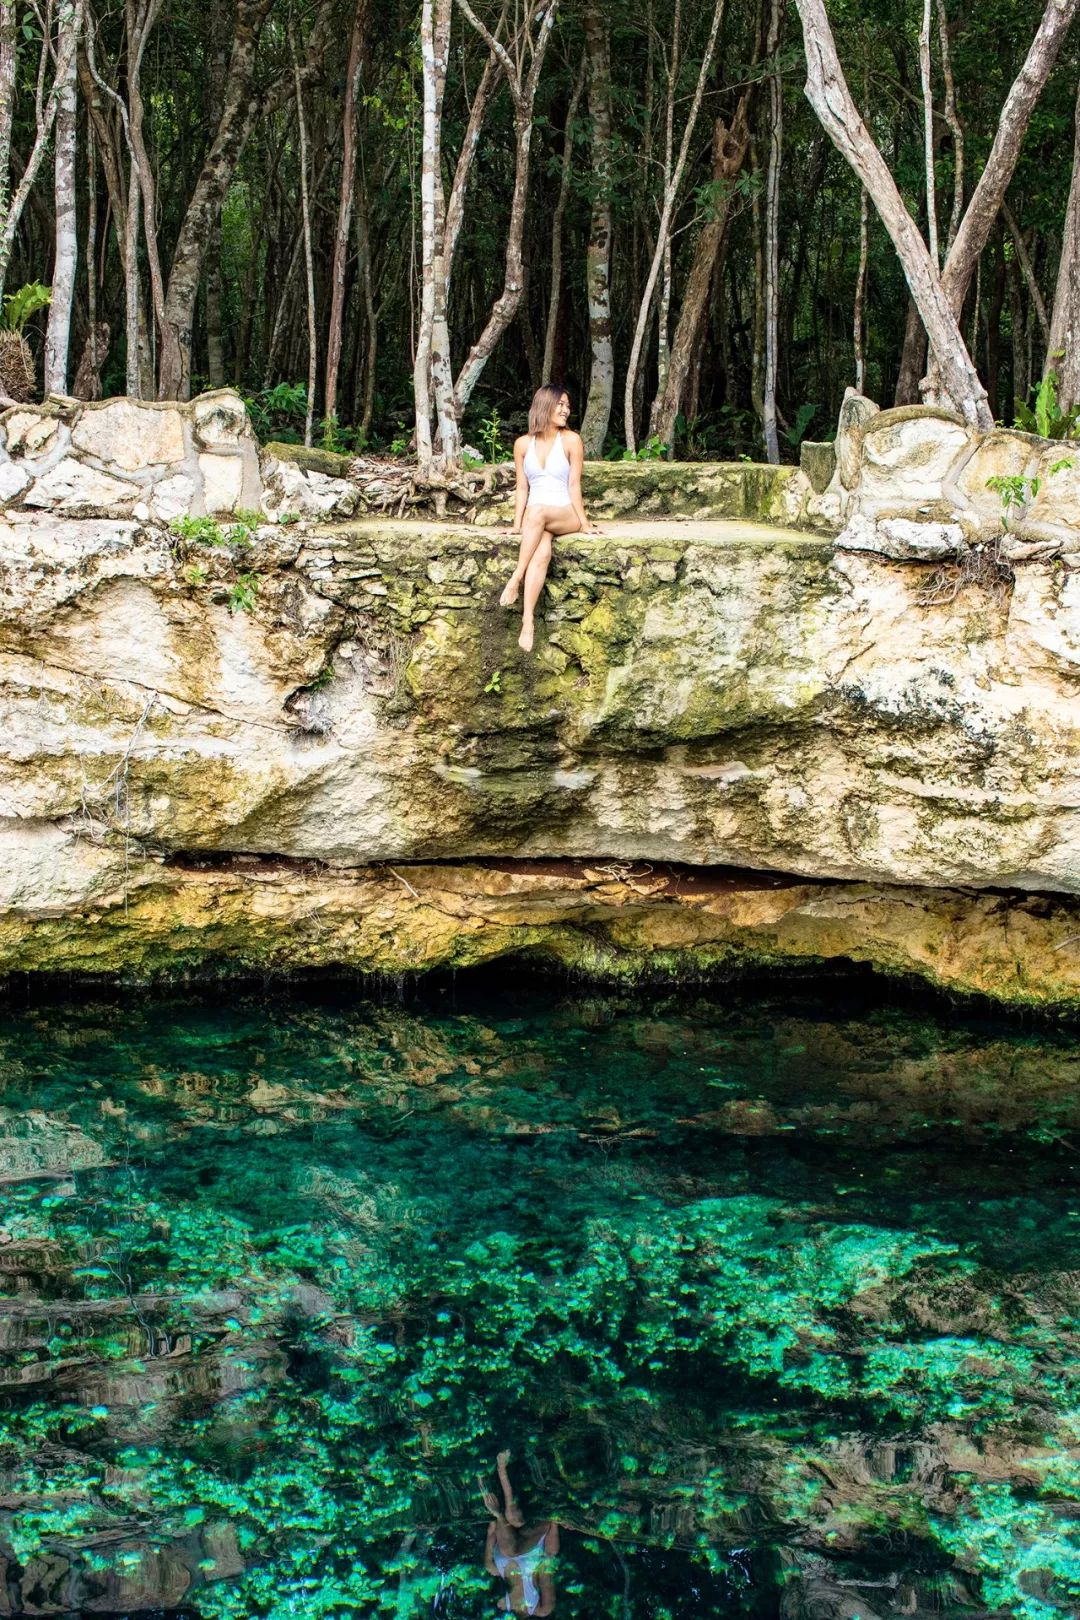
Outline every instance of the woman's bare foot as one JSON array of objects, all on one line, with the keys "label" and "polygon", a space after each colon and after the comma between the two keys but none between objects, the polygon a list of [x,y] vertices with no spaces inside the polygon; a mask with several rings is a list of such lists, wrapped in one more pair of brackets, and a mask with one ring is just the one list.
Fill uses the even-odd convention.
[{"label": "woman's bare foot", "polygon": [[518,644],[521,649],[527,653],[533,651],[534,639],[534,626],[531,622],[524,625],[518,639]]},{"label": "woman's bare foot", "polygon": [[521,576],[515,571],[508,581],[499,599],[500,605],[504,607],[511,607],[516,603],[521,585]]}]

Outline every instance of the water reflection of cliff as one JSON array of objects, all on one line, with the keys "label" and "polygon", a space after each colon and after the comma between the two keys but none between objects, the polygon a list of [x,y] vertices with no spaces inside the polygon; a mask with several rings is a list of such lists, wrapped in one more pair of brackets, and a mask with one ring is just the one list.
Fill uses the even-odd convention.
[{"label": "water reflection of cliff", "polygon": [[459,1613],[485,1595],[476,1550],[485,1525],[470,1482],[498,1435],[511,1436],[570,1536],[565,1592],[594,1615],[654,1614],[681,1591],[733,1614],[831,1615],[944,1612],[1071,1614],[1079,1444],[1072,1427],[1080,1285],[1069,1151],[1080,1105],[1075,1048],[1065,1036],[922,1023],[896,1011],[824,1019],[811,1004],[627,1008],[606,1000],[417,1007],[250,1001],[227,1009],[175,1003],[44,1005],[8,1015],[0,1031],[0,1613],[258,1613],[294,1580],[370,1613]]}]

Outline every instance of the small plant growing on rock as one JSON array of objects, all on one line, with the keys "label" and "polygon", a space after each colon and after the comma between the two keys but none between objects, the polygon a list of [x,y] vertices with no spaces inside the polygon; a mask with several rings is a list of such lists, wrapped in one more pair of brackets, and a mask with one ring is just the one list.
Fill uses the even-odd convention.
[{"label": "small plant growing on rock", "polygon": [[[1010,526],[1010,515],[1014,507],[1027,507],[1036,497],[1041,486],[1041,479],[1037,476],[1028,477],[1021,475],[994,475],[987,480],[987,487],[1000,495],[1002,509],[1002,524],[1007,532]],[[1051,476],[1065,470],[1070,470],[1074,464],[1069,458],[1061,458],[1048,469]]]},{"label": "small plant growing on rock", "polygon": [[501,669],[496,669],[489,679],[483,690],[484,694],[501,694]]},{"label": "small plant growing on rock", "polygon": [[231,613],[250,612],[254,609],[260,582],[258,574],[253,572],[246,572],[238,576],[228,593],[228,602]]},{"label": "small plant growing on rock", "polygon": [[498,409],[493,406],[489,416],[483,419],[480,426],[480,437],[487,453],[487,461],[494,463],[501,459],[503,454],[502,439],[502,424]]},{"label": "small plant growing on rock", "polygon": [[196,563],[191,563],[183,570],[183,577],[186,583],[195,588],[205,585],[208,579],[208,571],[203,565]]}]

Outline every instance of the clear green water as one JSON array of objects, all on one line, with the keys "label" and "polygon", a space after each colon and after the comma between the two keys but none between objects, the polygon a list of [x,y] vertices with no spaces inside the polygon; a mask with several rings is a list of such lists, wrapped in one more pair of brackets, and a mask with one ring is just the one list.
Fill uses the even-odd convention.
[{"label": "clear green water", "polygon": [[571,1617],[1005,1615],[1051,1620],[1080,1613],[1080,1231],[1074,1209],[1080,1066],[1074,1035],[838,1003],[834,985],[779,999],[748,991],[634,1002],[568,994],[522,981],[433,990],[408,1003],[334,995],[9,1003],[0,1021],[0,1614],[493,1616],[502,1587],[481,1563],[496,1451],[505,1444],[528,1517],[562,1522],[554,1613]]}]

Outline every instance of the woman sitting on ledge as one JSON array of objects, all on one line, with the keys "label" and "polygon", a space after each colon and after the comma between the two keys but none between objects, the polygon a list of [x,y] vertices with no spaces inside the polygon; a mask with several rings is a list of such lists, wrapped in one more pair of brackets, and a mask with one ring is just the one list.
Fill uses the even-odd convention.
[{"label": "woman sitting on ledge", "polygon": [[535,606],[544,585],[551,559],[553,538],[575,533],[596,534],[601,532],[585,515],[581,489],[583,443],[579,434],[567,429],[571,406],[567,392],[548,383],[535,392],[529,412],[529,431],[515,441],[516,494],[515,519],[510,533],[522,535],[517,564],[501,596],[501,606],[513,606],[524,583],[522,622],[519,644],[526,653],[533,649]]}]

